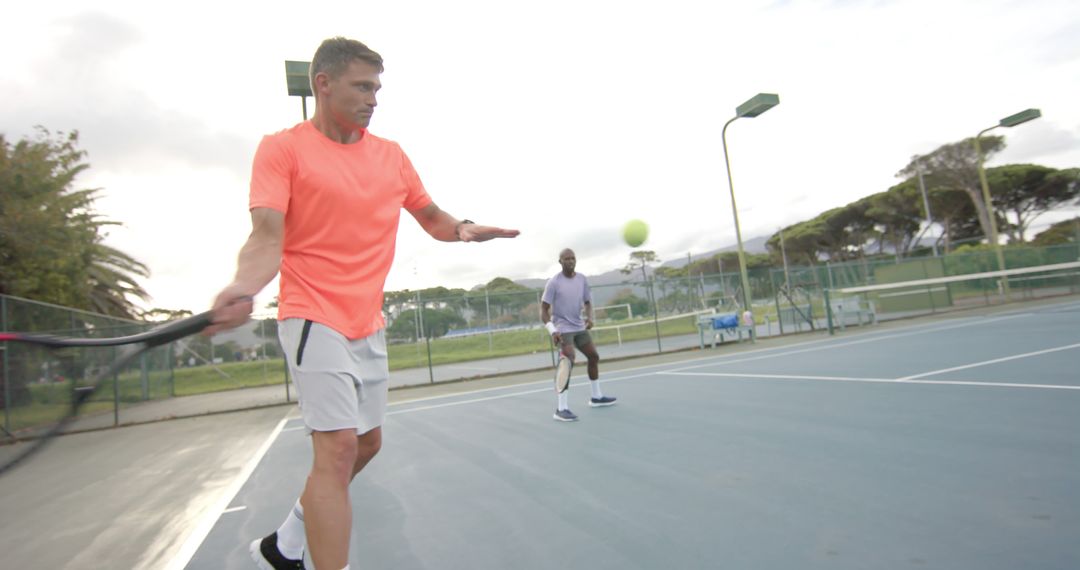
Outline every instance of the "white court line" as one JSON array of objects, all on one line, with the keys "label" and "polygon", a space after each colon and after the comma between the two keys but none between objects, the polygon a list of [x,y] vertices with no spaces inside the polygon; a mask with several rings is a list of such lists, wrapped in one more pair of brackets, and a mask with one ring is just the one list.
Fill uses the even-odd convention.
[{"label": "white court line", "polygon": [[[525,395],[540,393],[554,392],[553,386],[549,386],[544,388],[520,391],[494,396],[449,402],[387,412],[387,416],[449,407],[515,397]],[[659,372],[647,372],[643,373],[615,378],[605,378],[603,381],[605,385],[616,382],[630,379],[654,375]],[[570,387],[586,385],[587,381],[581,381],[576,383],[572,383]],[[544,381],[545,384],[549,384],[553,381]]]},{"label": "white court line", "polygon": [[[945,323],[916,324],[895,328],[899,332],[875,331],[859,333],[859,339],[847,341],[834,337],[800,342],[777,347],[771,347],[747,350],[736,353],[711,355],[684,360],[679,364],[698,363],[693,365],[676,368],[671,370],[686,370],[710,365],[720,361],[724,363],[736,363],[814,351],[814,350],[848,346],[921,334],[979,325],[1002,320],[1036,315],[1030,312],[1010,312],[993,317],[974,316],[954,318]],[[465,391],[460,393],[436,395],[390,403],[389,407],[393,407],[428,401],[437,400],[486,392],[509,390],[523,386],[549,384],[552,380],[542,380],[508,386],[501,386]],[[662,369],[672,363],[661,363],[627,368],[608,373],[613,374],[653,369]],[[737,358],[752,354],[762,355],[752,358]],[[604,383],[616,380],[605,376]],[[481,398],[474,401],[486,401],[495,398]],[[800,347],[814,347],[797,350],[788,350]],[[537,390],[524,393],[534,393],[541,390]]]},{"label": "white court line", "polygon": [[965,365],[932,371],[900,378],[899,380],[910,381],[918,378],[978,367],[1024,358],[1066,350],[1080,348],[1080,343],[1075,344],[1004,357]]},{"label": "white court line", "polygon": [[678,376],[699,377],[703,376],[742,379],[751,379],[811,381],[899,384],[952,385],[969,386],[1048,389],[1069,390],[1080,390],[1080,386],[1037,384],[972,381],[920,380],[851,377],[817,376],[783,375],[732,373],[687,372],[662,372],[658,374]]},{"label": "white court line", "polygon": [[221,513],[223,514],[227,514],[229,513],[242,511],[247,509],[247,507],[242,505],[243,506],[239,506],[226,509]]},{"label": "white court line", "polygon": [[288,419],[287,417],[281,420],[269,436],[244,467],[221,493],[212,506],[206,509],[203,517],[190,533],[180,549],[165,568],[165,570],[181,570],[186,567],[213,527],[251,475],[283,428]]},{"label": "white court line", "polygon": [[[734,354],[712,355],[684,361],[682,363],[699,363],[694,365],[668,369],[672,371],[688,370],[715,364],[719,361],[724,364],[750,361],[860,344],[952,329],[985,324],[991,322],[1025,316],[1033,316],[1029,313],[1014,313],[990,318],[978,317],[967,317],[955,320],[950,324],[943,326],[919,324],[901,328],[901,332],[894,333],[878,332],[863,333],[865,337],[855,340],[838,342],[838,339],[830,338],[801,342],[779,347],[772,347],[743,351]],[[391,403],[390,408],[423,402],[477,394],[486,392],[512,390],[519,387],[551,384],[551,379],[508,386],[500,386],[450,394],[438,395]],[[388,415],[407,412],[441,408],[455,405],[488,401],[536,393],[546,392],[550,388],[543,388],[488,397],[465,400],[388,412]],[[659,373],[668,373],[663,369],[672,363],[663,363],[627,368],[609,374],[618,374],[643,370],[655,370]],[[648,375],[649,374],[636,374],[632,376],[612,378],[605,376],[604,383]],[[760,355],[749,358],[736,358],[748,354]],[[811,347],[795,350],[787,350],[798,347]],[[584,385],[580,383],[571,386]]]},{"label": "white court line", "polygon": [[[960,323],[942,327],[931,325],[912,325],[897,330],[913,329],[908,332],[889,334],[868,331],[862,339],[836,344],[833,337],[782,346],[744,351],[734,354],[704,356],[682,362],[699,362],[701,367],[717,361],[730,362],[741,362],[752,359],[729,360],[730,358],[748,354],[772,353],[752,358],[753,360],[775,356],[783,356],[816,350],[883,340],[927,332],[934,332],[975,325],[1021,316],[1030,316],[1030,313],[1017,313],[994,318],[968,317],[954,320]],[[284,418],[244,469],[234,480],[228,491],[224,493],[217,509],[208,510],[206,515],[189,537],[165,570],[182,570],[190,561],[220,516],[226,509],[279,434],[288,418]],[[727,376],[726,374],[682,373],[673,370],[684,370],[698,366],[685,367],[666,371],[662,368],[671,364],[665,363],[626,368],[612,373],[617,374],[642,370],[655,371],[614,378],[605,377],[603,382],[608,383],[648,376],[654,374]],[[550,384],[550,379],[511,386],[501,386],[450,394],[439,395],[391,403],[388,408],[435,400],[441,400],[486,392],[508,390],[530,385]],[[521,391],[495,396],[458,401],[387,412],[393,415],[551,391],[549,387],[539,389]],[[905,383],[972,385],[1074,389],[1078,387],[1042,385],[936,381],[913,380]],[[899,383],[899,380],[877,379],[844,379],[837,377],[835,381],[853,381]],[[814,345],[826,345],[793,351],[787,349]],[[829,377],[808,377],[804,379],[829,379]],[[571,386],[582,386],[585,382],[578,382]],[[299,427],[288,430],[304,429]]]},{"label": "white court line", "polygon": [[[1029,315],[1023,314],[1013,314],[1011,315],[997,317],[933,328],[920,328],[916,330],[892,334],[877,335],[871,338],[865,338],[844,342],[839,342],[826,345],[774,353],[746,358],[740,358],[732,360],[725,360],[722,364],[732,364],[760,360],[780,356],[786,356],[822,350],[826,350],[910,336],[931,333],[984,324]],[[709,366],[714,363],[705,363],[696,365],[675,368],[674,371],[689,370]],[[821,341],[812,341],[804,344],[813,344]],[[741,354],[753,353],[758,351],[749,351]]]}]

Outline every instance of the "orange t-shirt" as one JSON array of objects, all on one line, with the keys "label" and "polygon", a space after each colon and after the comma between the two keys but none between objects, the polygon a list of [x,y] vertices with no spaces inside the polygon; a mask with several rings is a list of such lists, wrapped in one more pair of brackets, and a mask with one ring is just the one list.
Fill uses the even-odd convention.
[{"label": "orange t-shirt", "polygon": [[432,203],[409,159],[396,143],[365,132],[359,141],[352,144],[339,144],[325,136],[308,120],[291,128],[263,138],[254,157],[249,206],[271,208],[285,214],[284,242],[280,271],[279,319],[304,318],[326,325],[351,339],[366,337],[386,325],[382,315],[383,289],[394,255],[401,209],[416,210]]}]

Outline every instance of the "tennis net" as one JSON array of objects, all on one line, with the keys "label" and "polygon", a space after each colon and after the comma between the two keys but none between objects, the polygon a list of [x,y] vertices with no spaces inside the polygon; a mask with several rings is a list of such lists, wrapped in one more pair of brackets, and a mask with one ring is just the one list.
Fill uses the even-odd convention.
[{"label": "tennis net", "polygon": [[893,319],[1043,298],[1079,294],[1080,290],[1080,261],[1020,268],[845,288],[825,290],[825,303],[829,330]]}]

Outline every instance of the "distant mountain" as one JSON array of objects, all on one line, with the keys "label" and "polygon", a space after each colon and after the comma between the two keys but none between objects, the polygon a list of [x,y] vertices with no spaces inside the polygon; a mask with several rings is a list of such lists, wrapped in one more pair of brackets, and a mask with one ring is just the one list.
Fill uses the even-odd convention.
[{"label": "distant mountain", "polygon": [[[640,275],[633,276],[624,274],[619,270],[612,270],[607,272],[599,274],[587,274],[589,285],[593,288],[600,286],[614,285],[629,281],[640,280]],[[529,278],[525,279],[514,280],[514,283],[534,289],[542,289],[546,284],[547,278]]]},{"label": "distant mountain", "polygon": [[[743,242],[744,250],[747,253],[759,254],[768,253],[766,245],[769,237],[758,237]],[[737,244],[733,244],[722,248],[713,250],[699,254],[691,254],[691,261],[697,261],[710,258],[720,253],[732,251],[737,251]],[[683,267],[687,265],[687,259],[684,257],[679,257],[662,263],[661,266],[672,267]]]}]

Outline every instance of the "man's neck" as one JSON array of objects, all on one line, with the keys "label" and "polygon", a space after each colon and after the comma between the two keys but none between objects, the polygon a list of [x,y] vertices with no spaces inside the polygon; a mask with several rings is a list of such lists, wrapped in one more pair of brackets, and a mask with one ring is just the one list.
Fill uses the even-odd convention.
[{"label": "man's neck", "polygon": [[336,121],[329,115],[321,114],[317,111],[311,118],[312,125],[329,139],[340,144],[352,144],[360,141],[365,134],[366,130],[362,128],[358,129],[352,126],[346,126]]},{"label": "man's neck", "polygon": [[571,278],[575,276],[576,272],[575,271],[571,271],[567,272],[566,270],[563,270],[562,273],[565,277]]}]

